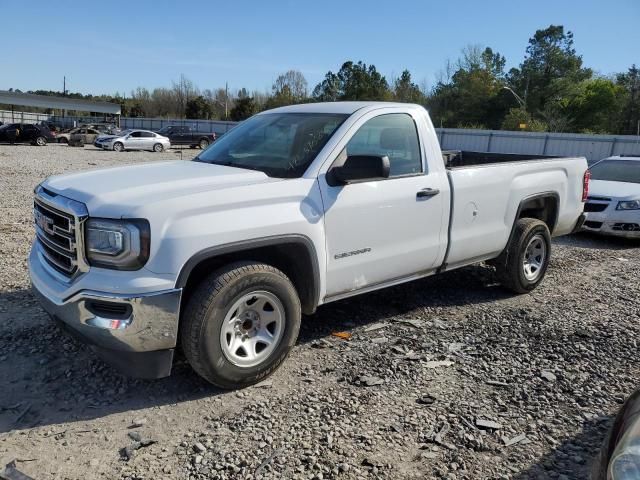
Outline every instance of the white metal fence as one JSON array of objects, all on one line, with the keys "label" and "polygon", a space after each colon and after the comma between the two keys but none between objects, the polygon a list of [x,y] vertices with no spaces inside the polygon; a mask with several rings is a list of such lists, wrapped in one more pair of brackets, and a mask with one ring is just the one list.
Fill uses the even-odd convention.
[{"label": "white metal fence", "polygon": [[27,112],[20,112],[14,111],[0,110],[0,122],[7,123],[37,123],[41,121],[45,121],[49,119],[51,115],[35,113]]},{"label": "white metal fence", "polygon": [[640,155],[640,137],[636,136],[614,135],[597,135],[562,133],[547,133],[460,129],[436,129],[441,146],[444,150],[464,150],[485,152],[569,156],[584,156],[591,163],[613,155]]},{"label": "white metal fence", "polygon": [[236,125],[238,122],[207,120],[197,120],[183,119],[177,120],[173,119],[153,118],[137,118],[121,117],[121,128],[136,128],[148,130],[158,130],[165,126],[173,125],[190,126],[195,130],[201,132],[214,132],[217,134],[224,134]]},{"label": "white metal fence", "polygon": [[[565,133],[548,133],[462,129],[441,129],[436,129],[442,148],[446,150],[465,150],[485,152],[569,156],[585,156],[590,163],[614,155],[640,155],[640,137],[620,135],[596,135]],[[201,131],[223,134],[235,126],[237,122],[205,120],[121,117],[121,127],[157,130],[168,125],[185,125]],[[0,121],[7,122],[35,123],[48,120],[69,127],[85,123],[104,121],[104,117],[63,117],[25,112],[0,111]]]}]

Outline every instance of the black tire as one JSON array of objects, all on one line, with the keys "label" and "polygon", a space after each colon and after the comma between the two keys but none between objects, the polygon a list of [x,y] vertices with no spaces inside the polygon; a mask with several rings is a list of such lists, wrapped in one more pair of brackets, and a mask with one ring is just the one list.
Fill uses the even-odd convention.
[{"label": "black tire", "polygon": [[153,151],[159,153],[163,152],[164,148],[162,144],[158,143],[156,143],[153,147]]},{"label": "black tire", "polygon": [[200,140],[198,146],[203,150],[207,148],[208,147],[210,143],[208,139],[204,138],[203,138],[201,139]]},{"label": "black tire", "polygon": [[[194,370],[202,377],[211,383],[225,389],[241,388],[257,383],[274,372],[286,358],[297,340],[301,318],[301,307],[299,298],[293,285],[284,273],[269,265],[251,262],[237,262],[228,265],[212,273],[199,284],[188,301],[180,324],[181,342],[185,355]],[[266,291],[276,296],[284,310],[284,325],[279,341],[271,353],[260,363],[254,366],[242,367],[231,362],[223,350],[220,337],[225,317],[237,300],[255,291]]]},{"label": "black tire", "polygon": [[61,143],[68,144],[69,140],[65,137],[61,137],[58,139],[58,143]]},{"label": "black tire", "polygon": [[119,142],[115,142],[113,146],[113,150],[119,152],[123,152],[125,151],[123,143]]},{"label": "black tire", "polygon": [[[551,253],[551,238],[549,230],[546,224],[538,219],[528,218],[517,219],[512,237],[504,252],[496,259],[491,262],[496,268],[497,277],[504,287],[518,294],[528,293],[537,287],[543,279],[547,270]],[[525,267],[525,256],[530,245],[534,241],[540,244],[544,243],[544,254],[540,256],[540,266],[533,271],[528,279]]]}]

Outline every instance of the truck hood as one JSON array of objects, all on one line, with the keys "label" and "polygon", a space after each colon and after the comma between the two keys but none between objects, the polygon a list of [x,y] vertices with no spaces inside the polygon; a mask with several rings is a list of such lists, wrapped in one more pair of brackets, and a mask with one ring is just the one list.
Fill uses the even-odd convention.
[{"label": "truck hood", "polygon": [[598,180],[591,180],[589,184],[589,196],[595,196],[615,198],[628,198],[633,199],[640,198],[640,184],[634,183],[610,181]]},{"label": "truck hood", "polygon": [[159,201],[206,191],[219,191],[233,187],[281,181],[280,179],[271,178],[262,172],[190,161],[171,161],[147,163],[129,166],[100,169],[58,176],[50,177],[43,183],[43,187],[66,197],[85,203],[91,215],[99,213],[107,207],[112,211],[119,211],[123,217],[140,207]]}]

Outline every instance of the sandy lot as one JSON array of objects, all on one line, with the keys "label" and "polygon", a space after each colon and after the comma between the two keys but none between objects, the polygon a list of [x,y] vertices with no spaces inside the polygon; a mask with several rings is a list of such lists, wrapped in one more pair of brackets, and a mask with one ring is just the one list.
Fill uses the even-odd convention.
[{"label": "sandy lot", "polygon": [[[180,158],[180,153],[106,152],[53,145],[45,147],[0,145],[0,467],[13,459],[21,471],[37,479],[276,478],[436,478],[459,479],[494,478],[584,478],[612,419],[624,398],[640,385],[637,342],[640,326],[639,243],[581,235],[554,240],[552,263],[543,285],[530,295],[514,297],[495,284],[492,269],[483,266],[472,267],[330,305],[305,318],[298,344],[282,368],[264,384],[236,392],[223,392],[201,381],[179,357],[172,377],[157,381],[134,380],[120,375],[51,324],[30,293],[26,260],[32,237],[31,198],[33,187],[47,175],[128,163]],[[351,332],[350,342],[333,336],[333,332]],[[183,159],[190,159],[198,150],[184,149]]]}]

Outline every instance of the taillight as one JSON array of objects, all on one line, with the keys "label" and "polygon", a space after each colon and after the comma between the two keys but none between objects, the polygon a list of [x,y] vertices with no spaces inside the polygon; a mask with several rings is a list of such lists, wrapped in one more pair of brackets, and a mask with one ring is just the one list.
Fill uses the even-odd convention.
[{"label": "taillight", "polygon": [[590,170],[586,170],[583,177],[583,185],[582,198],[582,202],[586,202],[588,197],[589,189],[589,184],[591,176]]}]

